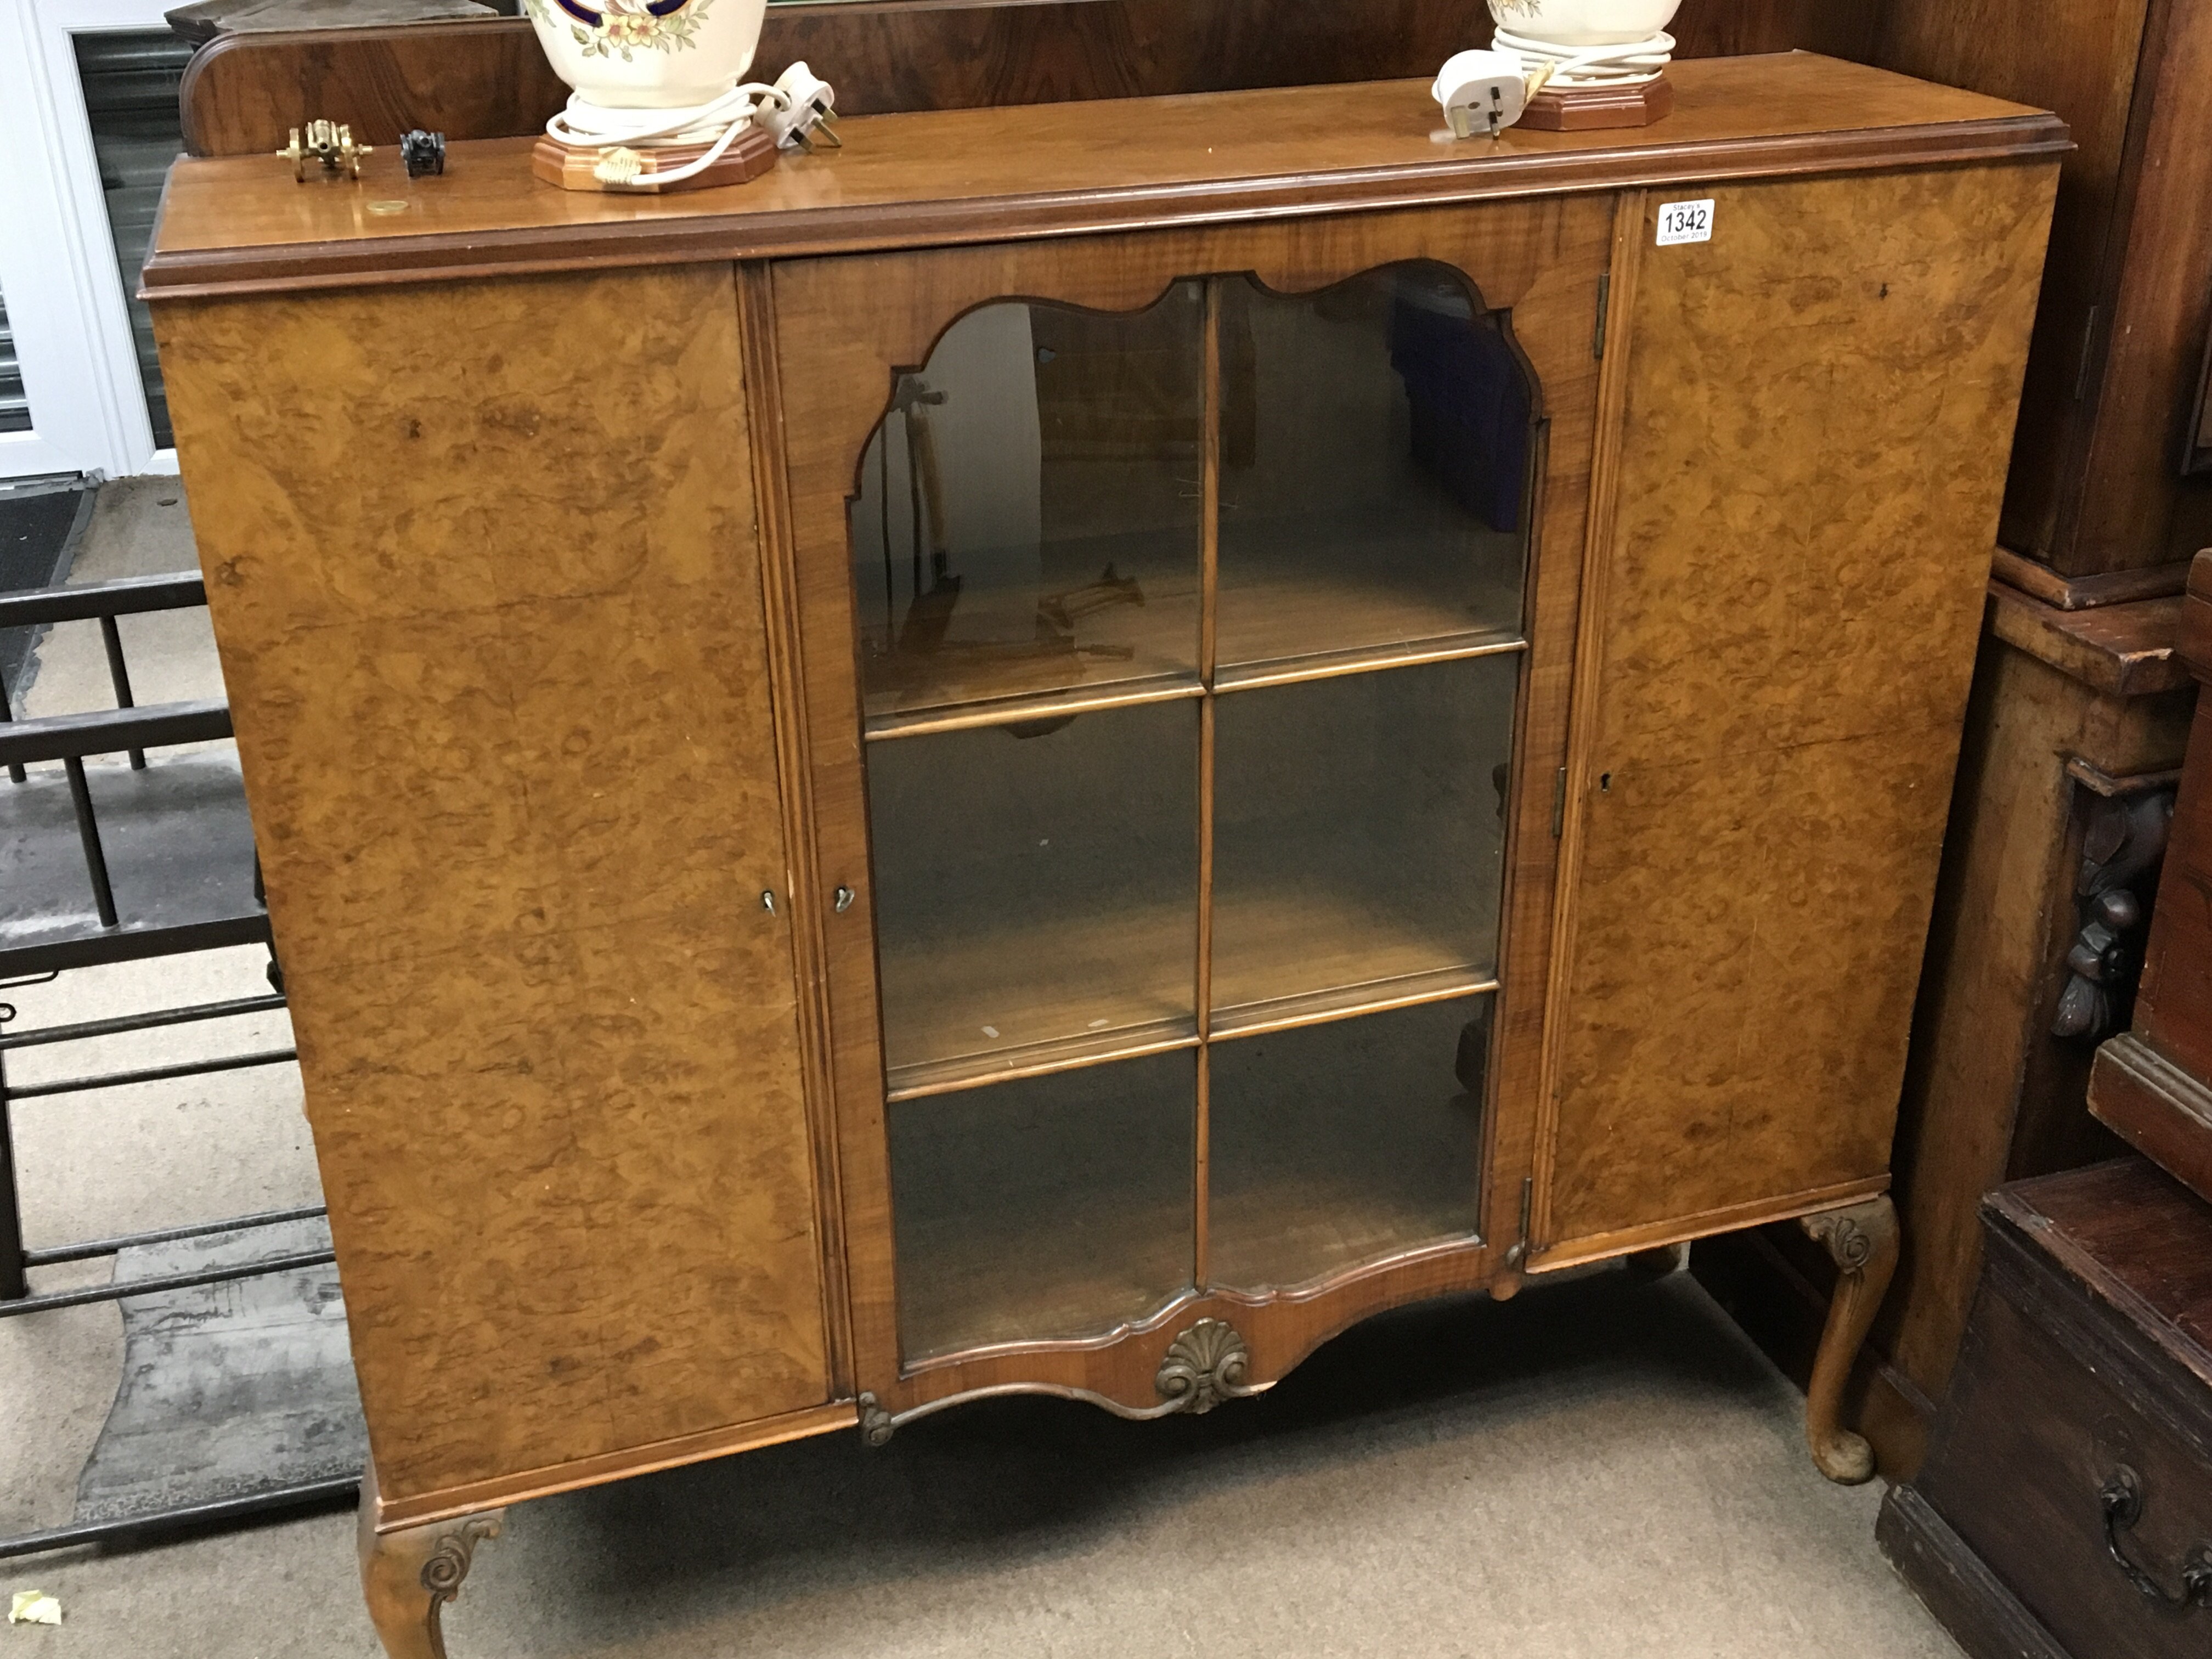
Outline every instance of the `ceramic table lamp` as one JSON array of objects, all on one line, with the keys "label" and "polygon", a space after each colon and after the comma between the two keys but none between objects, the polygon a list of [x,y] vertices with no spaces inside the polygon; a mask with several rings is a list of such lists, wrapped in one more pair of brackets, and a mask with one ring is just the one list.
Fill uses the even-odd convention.
[{"label": "ceramic table lamp", "polygon": [[527,0],[527,10],[552,67],[584,102],[605,109],[673,109],[708,105],[740,85],[754,58],[765,14],[766,0]]},{"label": "ceramic table lamp", "polygon": [[550,119],[532,158],[538,178],[568,189],[651,191],[742,183],[772,167],[780,145],[810,144],[810,133],[827,138],[833,91],[801,62],[789,66],[774,87],[744,81],[757,46],[768,0],[526,0],[535,32],[555,71],[574,89],[566,108]]},{"label": "ceramic table lamp", "polygon": [[1673,109],[1673,90],[1663,72],[1675,43],[1665,31],[1680,0],[1487,0],[1497,28],[1493,49],[1517,53],[1527,70],[1544,76],[1520,119],[1523,126],[1558,131],[1644,125],[1662,118]]}]

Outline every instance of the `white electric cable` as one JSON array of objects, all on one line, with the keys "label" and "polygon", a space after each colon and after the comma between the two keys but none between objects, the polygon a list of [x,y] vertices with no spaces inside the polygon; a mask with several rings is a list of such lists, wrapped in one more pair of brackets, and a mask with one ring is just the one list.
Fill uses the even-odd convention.
[{"label": "white electric cable", "polygon": [[1493,49],[1516,52],[1531,70],[1549,64],[1548,79],[1564,85],[1627,84],[1651,79],[1667,66],[1677,42],[1663,31],[1641,40],[1586,47],[1565,46],[1498,27],[1494,36]]},{"label": "white electric cable", "polygon": [[708,143],[708,150],[682,167],[647,175],[650,184],[659,188],[694,177],[720,161],[765,104],[787,109],[789,94],[767,83],[744,83],[702,105],[671,109],[617,109],[594,104],[573,93],[564,109],[550,118],[545,128],[550,137],[574,148],[600,149],[602,160],[594,172],[604,183],[629,184],[640,180],[635,157],[625,167],[618,153]]}]

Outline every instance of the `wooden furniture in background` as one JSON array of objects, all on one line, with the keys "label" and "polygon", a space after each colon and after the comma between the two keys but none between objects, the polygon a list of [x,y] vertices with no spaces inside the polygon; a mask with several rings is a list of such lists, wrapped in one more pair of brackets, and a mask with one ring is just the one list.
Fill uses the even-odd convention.
[{"label": "wooden furniture in background", "polygon": [[[2200,702],[2175,805],[2165,889],[2168,896],[2153,921],[2133,1027],[2100,1048],[2089,1088],[2089,1106],[2100,1120],[2200,1195],[2212,1200],[2212,709]],[[2212,552],[2199,552],[2192,566],[2189,589],[2181,603],[2179,655],[2200,683],[2212,677]]]},{"label": "wooden furniture in background", "polygon": [[[2092,1164],[2122,1150],[2086,1111],[2084,1096],[2096,1040],[2127,1018],[2126,992],[2145,939],[2142,921],[2123,931],[2101,985],[2078,977],[2068,964],[2105,895],[2124,891],[2140,913],[2151,906],[2164,824],[2189,728],[2194,691],[2171,646],[2180,600],[2167,598],[2068,612],[1992,581],[1903,1086],[1893,1172],[1905,1243],[1898,1276],[1849,1390],[1848,1419],[1875,1443],[1885,1473],[1902,1480],[1917,1469],[1957,1353],[1982,1267],[1981,1197],[2001,1183]],[[1826,1262],[1790,1229],[1768,1228],[1704,1242],[1692,1255],[1692,1271],[1788,1373],[1806,1381],[1829,1297]],[[2071,999],[2092,990],[2112,999],[2100,1025],[2062,1036],[2055,1030]]]},{"label": "wooden furniture in background", "polygon": [[2132,1158],[2002,1188],[1987,1203],[1988,1267],[1924,1470],[1887,1495],[1876,1533],[1886,1554],[1972,1659],[2176,1659],[2203,1654],[2212,1626],[2212,1207],[2143,1159]]},{"label": "wooden furniture in background", "polygon": [[[2160,0],[2120,5],[1885,0],[1865,52],[1882,66],[2054,109],[2078,144],[2064,162],[2014,450],[1989,611],[1900,1115],[1894,1190],[1907,1222],[1900,1272],[1854,1384],[1853,1421],[1876,1441],[1886,1470],[1903,1476],[1916,1468],[1951,1369],[1980,1268],[1979,1199],[1996,1183],[2092,1163],[2120,1149],[2088,1116],[2083,1097],[2094,1044],[2124,1024],[2147,919],[2095,933],[2109,890],[2124,890],[2145,913],[2156,883],[2158,818],[2180,764],[2195,686],[2171,652],[2185,559],[2212,536],[2212,476],[2188,476],[2212,314],[2212,13]],[[1807,1376],[1826,1295],[1824,1263],[1784,1229],[1703,1249],[1692,1267],[1786,1368]],[[2094,979],[2074,972],[2076,952],[2103,960]]]},{"label": "wooden furniture in background", "polygon": [[[801,0],[769,8],[754,70],[770,80],[793,60],[805,59],[836,84],[841,113],[859,114],[1105,99],[1431,76],[1447,56],[1489,38],[1486,18],[1455,0],[1321,0],[1287,8],[1272,0],[970,0],[917,4],[909,0]],[[251,155],[280,148],[305,109],[349,125],[365,143],[388,143],[415,125],[442,130],[453,139],[537,133],[567,97],[524,19],[221,36],[197,55],[181,90],[187,152],[198,155]],[[1863,58],[1874,28],[1875,1],[1751,0],[1722,5],[1692,1],[1675,26],[1680,58],[1808,49],[1847,58]]]},{"label": "wooden furniture in background", "polygon": [[[1358,128],[1327,86],[1127,105],[854,118],[842,151],[792,158],[750,185],[621,203],[533,185],[526,137],[457,143],[447,175],[410,181],[380,151],[360,185],[301,186],[265,156],[179,162],[147,274],[295,1013],[375,1461],[363,1570],[389,1650],[422,1656],[492,1510],[532,1496],[859,1422],[868,1435],[986,1391],[1036,1389],[1152,1417],[1263,1389],[1346,1323],[1403,1301],[1801,1216],[1844,1270],[1807,1428],[1824,1470],[1863,1479],[1868,1449],[1838,1423],[1838,1389],[1894,1257],[1888,1146],[2063,127],[2032,110],[1804,54],[1678,64],[1679,111],[1660,128],[1440,146],[1424,81],[1364,88]],[[1711,198],[1711,242],[1655,246],[1662,202]],[[1034,829],[994,884],[973,880],[975,836]],[[1326,796],[1361,757],[1354,811]]]},{"label": "wooden furniture in background", "polygon": [[[1986,1206],[1990,1245],[1982,1285],[1924,1468],[1885,1501],[1880,1537],[1897,1566],[1975,1659],[2155,1659],[2203,1652],[2212,1638],[2212,712],[2200,703],[2174,803],[2142,796],[2127,811],[2172,838],[2132,1027],[2098,1049],[2087,1093],[2094,1113],[2165,1168],[2137,1157],[2002,1188]],[[2191,573],[2178,630],[2187,672],[2212,677],[2212,553],[2201,553]]]},{"label": "wooden furniture in background", "polygon": [[1885,0],[1869,60],[1903,72],[2050,107],[2067,121],[2078,147],[2065,161],[2004,511],[1997,574],[2033,596],[2068,610],[2179,592],[2186,561],[2212,538],[2212,478],[2185,476],[2212,315],[2212,14],[2172,0],[2132,0],[2123,5],[2039,0]]}]

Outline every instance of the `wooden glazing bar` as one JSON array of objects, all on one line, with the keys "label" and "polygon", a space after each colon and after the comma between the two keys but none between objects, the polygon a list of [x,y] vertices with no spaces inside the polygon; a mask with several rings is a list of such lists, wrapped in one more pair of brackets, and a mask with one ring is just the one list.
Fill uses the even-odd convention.
[{"label": "wooden glazing bar", "polygon": [[1188,1020],[1179,1020],[1098,1035],[1089,1034],[1021,1048],[890,1069],[887,1078],[886,1100],[893,1103],[957,1092],[994,1084],[1042,1076],[1198,1046],[1200,1038]]},{"label": "wooden glazing bar", "polygon": [[1215,671],[1209,688],[1217,694],[1304,683],[1425,664],[1526,653],[1528,642],[1517,634],[1504,637],[1493,630],[1480,630],[1418,642],[1316,653],[1300,657],[1239,665]]},{"label": "wooden glazing bar", "polygon": [[[1194,1008],[1200,1047],[1195,1057],[1194,1149],[1194,1283],[1204,1287],[1209,1275],[1210,1066],[1206,1048],[1212,1003],[1215,706],[1211,695],[1200,706],[1199,861]],[[1219,530],[1221,389],[1220,352],[1221,277],[1206,281],[1203,324],[1201,451],[1201,525],[1200,675],[1210,689],[1216,669]]]},{"label": "wooden glazing bar", "polygon": [[1406,1007],[1497,992],[1501,983],[1493,972],[1470,968],[1442,970],[1355,986],[1335,988],[1218,1011],[1212,1021],[1207,1040],[1215,1042],[1295,1029]]},{"label": "wooden glazing bar", "polygon": [[1122,683],[1120,687],[1051,692],[912,713],[866,717],[863,733],[869,743],[940,732],[1012,725],[1066,715],[1202,697],[1206,688],[1198,679],[1186,673]]}]

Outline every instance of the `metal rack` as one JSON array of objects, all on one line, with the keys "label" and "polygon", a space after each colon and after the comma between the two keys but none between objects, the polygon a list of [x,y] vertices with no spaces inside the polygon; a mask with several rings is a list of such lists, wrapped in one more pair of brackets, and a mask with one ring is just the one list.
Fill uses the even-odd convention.
[{"label": "metal rack", "polygon": [[[9,876],[0,905],[0,989],[51,981],[64,970],[250,943],[270,947],[270,994],[14,1032],[15,1006],[0,1001],[0,1319],[325,1265],[334,1260],[329,1249],[288,1252],[251,1261],[33,1295],[30,1269],[112,1256],[131,1248],[319,1218],[323,1206],[308,1206],[104,1238],[31,1247],[23,1240],[10,1117],[17,1103],[156,1081],[283,1064],[297,1057],[290,1048],[27,1084],[9,1081],[8,1058],[21,1051],[276,1011],[286,1006],[234,754],[200,752],[149,767],[145,751],[229,737],[229,709],[221,701],[136,706],[116,617],[205,605],[200,576],[181,574],[0,594],[0,629],[91,619],[102,631],[116,709],[14,720],[8,687],[0,683],[0,759],[12,783],[0,787],[0,866]],[[356,1479],[279,1487],[246,1497],[0,1538],[0,1559],[351,1498]],[[130,757],[128,770],[100,769],[97,790],[84,760],[120,751]]]}]

